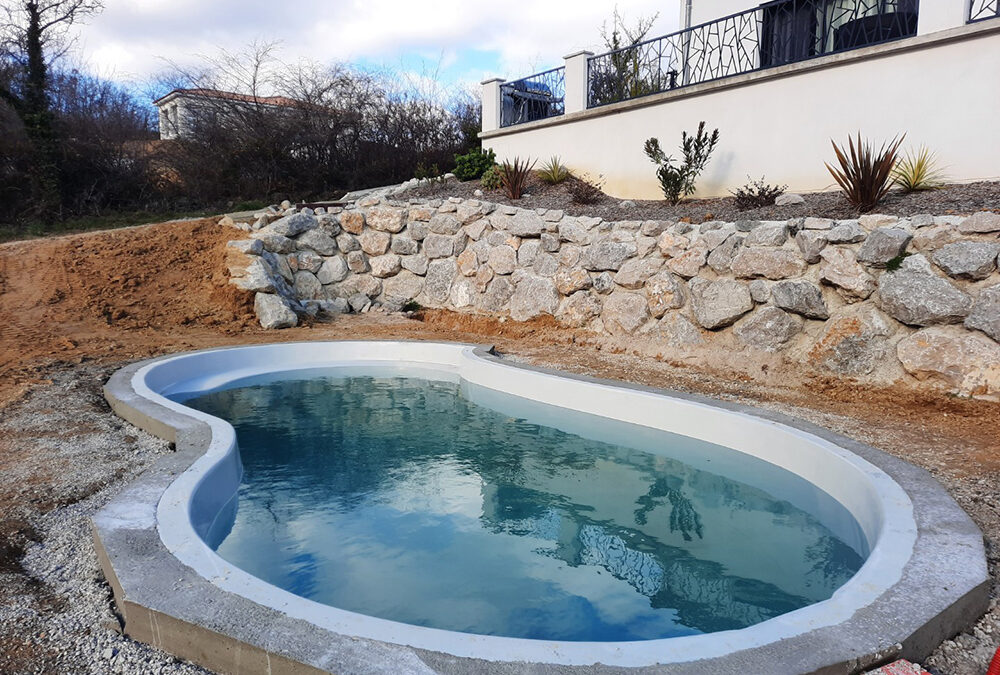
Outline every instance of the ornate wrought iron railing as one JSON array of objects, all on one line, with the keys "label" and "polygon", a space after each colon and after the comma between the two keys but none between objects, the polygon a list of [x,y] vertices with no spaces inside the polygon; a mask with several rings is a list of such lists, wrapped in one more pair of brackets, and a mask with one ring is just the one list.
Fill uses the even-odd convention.
[{"label": "ornate wrought iron railing", "polygon": [[1000,0],[970,0],[970,8],[969,23],[1000,17]]},{"label": "ornate wrought iron railing", "polygon": [[500,87],[501,95],[501,127],[505,127],[561,115],[565,112],[565,67],[561,67],[535,74],[515,81],[503,83]]},{"label": "ornate wrought iron railing", "polygon": [[[913,36],[917,32],[918,0],[778,0],[759,7],[592,57],[588,61],[588,107],[595,107],[839,52]],[[986,0],[994,5],[1000,0]]]}]

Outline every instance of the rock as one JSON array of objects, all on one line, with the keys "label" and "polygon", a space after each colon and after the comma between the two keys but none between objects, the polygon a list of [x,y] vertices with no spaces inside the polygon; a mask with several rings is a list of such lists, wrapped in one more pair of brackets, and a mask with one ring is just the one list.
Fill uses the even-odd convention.
[{"label": "rock", "polygon": [[657,237],[675,224],[673,221],[662,221],[651,220],[647,221],[644,221],[640,227],[640,233],[645,236],[652,237]]},{"label": "rock", "polygon": [[545,228],[545,221],[536,212],[521,209],[512,219],[511,217],[507,223],[507,229],[510,234],[521,237],[539,237]]},{"label": "rock", "polygon": [[737,231],[746,233],[750,232],[757,227],[761,225],[760,221],[752,220],[739,220],[735,222],[735,227]]},{"label": "rock", "polygon": [[517,253],[510,245],[502,245],[492,248],[490,251],[487,264],[498,274],[504,275],[512,273],[517,266]]},{"label": "rock", "polygon": [[748,278],[763,277],[775,280],[802,275],[807,265],[799,253],[793,250],[764,247],[742,247],[732,260],[731,269],[734,275],[739,278]]},{"label": "rock", "polygon": [[378,256],[387,252],[390,245],[391,238],[388,233],[367,229],[358,237],[358,241],[363,251],[370,256]]},{"label": "rock", "polygon": [[641,288],[647,280],[662,268],[663,263],[662,259],[654,259],[633,259],[625,262],[614,277],[615,283],[624,288],[634,290]]},{"label": "rock", "polygon": [[268,225],[266,229],[272,233],[282,235],[288,237],[294,237],[302,233],[317,227],[319,223],[318,219],[313,216],[302,213],[298,213],[293,215],[283,217]]},{"label": "rock", "polygon": [[897,228],[880,227],[871,232],[859,249],[856,257],[858,261],[874,267],[885,267],[887,263],[903,254],[912,238],[908,232]]},{"label": "rock", "polygon": [[274,273],[269,264],[258,257],[253,257],[245,267],[239,270],[239,275],[233,274],[230,283],[244,290],[253,292],[272,293],[276,290],[274,278]]},{"label": "rock", "polygon": [[362,274],[369,271],[366,255],[361,251],[353,251],[347,254],[347,264],[350,271],[356,274]]},{"label": "rock", "polygon": [[787,239],[788,232],[785,223],[770,223],[766,224],[762,224],[752,230],[747,236],[745,242],[745,246],[769,246],[778,247],[783,245]]},{"label": "rock", "polygon": [[661,318],[669,309],[679,309],[685,305],[685,283],[668,272],[660,272],[649,278],[645,283],[644,290],[646,296],[649,312],[654,318]]},{"label": "rock", "polygon": [[402,231],[406,224],[407,218],[407,210],[386,206],[377,206],[369,209],[366,216],[366,220],[369,227],[379,231],[394,233],[398,233]]},{"label": "rock", "polygon": [[290,283],[294,282],[294,274],[290,267],[286,256],[280,255],[266,251],[262,254],[261,258],[266,261],[273,271],[277,272],[284,280]]},{"label": "rock", "polygon": [[459,255],[456,261],[459,271],[462,275],[467,277],[475,275],[479,267],[476,251],[471,248],[467,248],[463,253]]},{"label": "rock", "polygon": [[937,250],[932,257],[935,264],[951,277],[978,280],[987,278],[997,267],[997,258],[1000,253],[1000,243],[994,242],[972,241],[960,241],[943,246]]},{"label": "rock", "polygon": [[701,269],[706,263],[708,251],[703,247],[694,247],[667,261],[667,266],[671,271],[680,276],[686,278],[690,278],[696,276]]},{"label": "rock", "polygon": [[415,222],[427,222],[432,218],[436,211],[428,206],[424,205],[411,205],[408,212],[408,220],[410,223]]},{"label": "rock", "polygon": [[323,258],[311,251],[302,251],[296,254],[290,254],[287,258],[291,266],[294,260],[294,271],[305,270],[315,274],[320,268],[324,262]]},{"label": "rock", "polygon": [[486,265],[481,265],[475,275],[475,284],[478,292],[482,293],[486,292],[489,284],[493,279],[495,275],[492,269]]},{"label": "rock", "polygon": [[928,227],[917,232],[912,241],[913,247],[919,251],[926,252],[931,252],[951,243],[955,242],[961,239],[960,235],[952,225],[946,224],[941,224]]},{"label": "rock", "polygon": [[430,232],[428,223],[420,221],[413,222],[410,222],[407,227],[407,232],[411,239],[415,241],[423,241]]},{"label": "rock", "polygon": [[909,217],[911,229],[918,229],[934,225],[935,221],[933,216],[929,214],[920,214]]},{"label": "rock", "polygon": [[344,232],[337,236],[335,239],[339,250],[345,254],[354,251],[360,250],[360,245],[354,235]]},{"label": "rock", "polygon": [[372,304],[371,300],[368,295],[359,292],[351,295],[347,300],[352,310],[357,313],[361,313],[369,309]]},{"label": "rock", "polygon": [[857,221],[842,221],[830,230],[827,234],[826,238],[829,244],[844,244],[857,243],[865,240],[867,236],[867,232],[863,229]]},{"label": "rock", "polygon": [[323,286],[318,279],[311,271],[301,270],[295,273],[294,282],[294,289],[297,297],[301,299],[320,299],[324,297],[324,293]]},{"label": "rock", "polygon": [[434,303],[443,304],[448,300],[452,283],[456,275],[457,265],[454,260],[446,259],[438,259],[430,262],[427,270],[424,291],[424,295]]},{"label": "rock", "polygon": [[531,239],[524,242],[517,246],[517,262],[520,267],[530,267],[535,261],[541,247],[540,240],[536,239]]},{"label": "rock", "polygon": [[349,271],[346,261],[342,256],[335,256],[325,259],[322,265],[316,274],[317,278],[321,284],[325,285],[342,281],[348,275]]},{"label": "rock", "polygon": [[980,211],[961,222],[958,227],[959,231],[964,234],[987,233],[1000,231],[1000,213],[996,213],[988,211]]},{"label": "rock", "polygon": [[858,219],[860,225],[864,228],[868,230],[879,228],[888,228],[898,224],[899,218],[895,216],[880,214],[867,214],[862,216]]},{"label": "rock", "polygon": [[772,283],[761,279],[755,279],[749,283],[749,290],[753,301],[758,304],[765,304],[771,301],[771,289]]},{"label": "rock", "polygon": [[479,295],[472,280],[465,278],[460,278],[453,283],[449,297],[449,302],[452,307],[457,309],[461,309],[474,306],[477,302]]},{"label": "rock", "polygon": [[740,340],[749,346],[767,351],[776,351],[782,349],[802,330],[803,320],[776,307],[768,306],[761,308],[746,318],[737,323],[734,332]]},{"label": "rock", "polygon": [[400,235],[392,237],[392,241],[389,249],[394,253],[400,255],[415,255],[419,250],[419,243],[407,236]]},{"label": "rock", "polygon": [[920,254],[912,254],[905,257],[900,265],[900,270],[920,272],[930,275],[934,275],[934,271],[930,263],[924,255]]},{"label": "rock", "polygon": [[510,316],[517,321],[526,321],[542,314],[554,315],[559,308],[559,295],[552,280],[532,275],[528,275],[518,284],[510,301]]},{"label": "rock", "polygon": [[[548,223],[556,223],[560,222],[563,218],[565,214],[563,210],[557,209],[549,209],[544,213],[543,219]],[[550,228],[549,228],[549,231],[557,231]]]},{"label": "rock", "polygon": [[296,243],[299,249],[311,250],[323,256],[330,256],[337,252],[337,245],[335,240],[329,234],[318,229],[307,231],[298,237]]},{"label": "rock", "polygon": [[832,229],[835,223],[832,219],[824,218],[806,217],[802,222],[801,229],[805,230],[828,231]]},{"label": "rock", "polygon": [[918,326],[927,326],[962,322],[971,310],[972,300],[969,296],[942,278],[922,272],[901,269],[895,272],[882,273],[878,281],[878,288],[882,309],[891,316],[903,323]]},{"label": "rock", "polygon": [[486,219],[480,219],[467,224],[464,226],[464,230],[469,237],[474,240],[479,240],[486,231],[489,224]]},{"label": "rock", "polygon": [[669,345],[676,348],[687,348],[702,345],[705,341],[701,331],[686,318],[678,312],[672,312],[667,314],[650,330],[649,334],[664,341]]},{"label": "rock", "polygon": [[[480,301],[480,308],[485,311],[492,312],[500,312],[504,310],[514,293],[515,289],[508,276],[499,276],[494,278],[488,284],[485,292]],[[488,267],[484,269],[492,269]]]},{"label": "rock", "polygon": [[248,255],[259,255],[264,251],[263,243],[258,239],[246,239],[242,240],[234,240],[227,242],[226,247]]},{"label": "rock", "polygon": [[967,332],[961,328],[939,327],[921,330],[899,342],[896,353],[907,372],[920,380],[934,379],[942,381],[962,394],[995,396],[1000,393],[1000,345],[981,334]]},{"label": "rock", "polygon": [[428,226],[430,232],[441,235],[453,235],[458,233],[462,226],[461,221],[454,215],[447,213],[438,213],[433,216],[430,221]]},{"label": "rock", "polygon": [[616,291],[605,300],[601,316],[602,321],[606,330],[613,335],[632,334],[648,320],[649,316],[646,298],[640,294],[621,291]]},{"label": "rock", "polygon": [[574,218],[566,218],[558,224],[558,233],[561,240],[581,245],[589,245],[593,239],[593,235],[590,229],[581,224],[580,219]]},{"label": "rock", "polygon": [[473,192],[474,196],[478,198],[482,198],[484,195],[483,191],[481,189],[477,189]]},{"label": "rock", "polygon": [[455,242],[453,236],[433,233],[435,234],[429,234],[423,242],[423,250],[428,259],[450,258],[454,253]]},{"label": "rock", "polygon": [[888,339],[896,331],[892,321],[870,304],[854,305],[827,322],[822,336],[809,352],[809,359],[823,368],[841,375],[857,377],[870,374],[886,361],[890,348]]},{"label": "rock", "polygon": [[826,246],[828,242],[827,233],[821,231],[811,230],[802,230],[795,235],[795,241],[803,255],[807,263],[814,264],[820,261],[820,253]]},{"label": "rock", "polygon": [[728,326],[753,309],[754,305],[746,284],[735,280],[725,279],[710,281],[696,277],[690,283],[692,302],[695,318],[702,327],[712,330]]},{"label": "rock", "polygon": [[657,245],[662,255],[666,258],[670,258],[681,254],[689,247],[690,241],[688,237],[670,232],[663,232],[657,241]]},{"label": "rock", "polygon": [[867,299],[874,291],[876,287],[875,279],[860,265],[856,261],[854,254],[850,249],[835,247],[828,247],[822,251],[821,257],[824,261],[820,269],[820,281],[841,289],[846,298],[850,301]]},{"label": "rock", "polygon": [[259,292],[255,294],[254,311],[263,329],[277,329],[295,327],[298,322],[298,317],[285,299],[277,295]]},{"label": "rock", "polygon": [[801,315],[807,318],[822,320],[829,318],[829,312],[820,288],[811,282],[802,280],[794,281],[780,281],[774,284],[771,289],[771,295],[772,301],[776,307]]},{"label": "rock", "polygon": [[555,273],[554,282],[558,292],[563,295],[568,296],[583,290],[591,288],[593,284],[590,275],[584,269],[577,267],[572,268],[561,268]]},{"label": "rock", "polygon": [[559,237],[550,233],[546,232],[541,234],[540,241],[541,248],[545,251],[550,252],[558,252],[561,244]]},{"label": "rock", "polygon": [[731,264],[736,255],[742,247],[745,237],[741,235],[733,234],[726,239],[723,243],[712,251],[707,260],[708,265],[718,274],[725,274],[731,271]]},{"label": "rock", "polygon": [[701,233],[696,241],[696,245],[701,245],[708,249],[708,251],[713,251],[726,241],[736,231],[734,226],[728,224],[727,226]]},{"label": "rock", "polygon": [[601,237],[587,248],[582,257],[582,266],[586,269],[592,271],[619,270],[623,263],[637,254],[637,249],[635,243],[620,242],[608,237]]},{"label": "rock", "polygon": [[555,315],[557,320],[562,324],[571,327],[577,328],[585,326],[601,313],[603,305],[599,298],[582,289],[563,299]]},{"label": "rock", "polygon": [[986,288],[981,291],[976,299],[972,309],[964,324],[966,328],[980,330],[994,340],[1000,342],[1000,283]]},{"label": "rock", "polygon": [[418,275],[422,276],[427,273],[429,261],[425,254],[415,254],[417,255],[401,256],[401,264],[404,269]]},{"label": "rock", "polygon": [[628,208],[632,208],[635,206],[635,202],[631,200],[625,200],[619,203],[619,207],[624,209]]},{"label": "rock", "polygon": [[364,231],[365,217],[363,212],[356,210],[348,210],[340,214],[340,223],[343,230],[351,234],[359,235]]},{"label": "rock", "polygon": [[369,259],[372,275],[378,278],[387,278],[395,275],[401,271],[401,260],[400,256],[393,254],[384,254],[386,255],[376,256]]},{"label": "rock", "polygon": [[272,233],[267,230],[262,230],[253,234],[253,238],[258,239],[262,244],[264,250],[274,253],[291,253],[298,249],[294,240],[279,234]]},{"label": "rock", "polygon": [[790,206],[804,204],[805,200],[801,195],[793,193],[785,193],[778,196],[775,200],[775,206]]}]

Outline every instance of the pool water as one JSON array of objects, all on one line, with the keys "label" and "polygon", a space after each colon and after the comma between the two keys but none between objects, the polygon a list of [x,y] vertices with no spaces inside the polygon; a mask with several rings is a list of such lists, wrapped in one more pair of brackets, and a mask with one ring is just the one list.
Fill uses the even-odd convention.
[{"label": "pool water", "polygon": [[235,427],[244,470],[231,527],[206,537],[221,557],[277,587],[337,608],[416,625],[487,635],[570,641],[621,641],[654,639],[743,628],[830,597],[861,567],[869,551],[857,524],[843,506],[807,482],[771,464],[725,448],[669,433],[543,405],[470,385],[447,373],[401,368],[306,371],[245,379],[218,391],[173,397],[189,406],[229,421]]}]

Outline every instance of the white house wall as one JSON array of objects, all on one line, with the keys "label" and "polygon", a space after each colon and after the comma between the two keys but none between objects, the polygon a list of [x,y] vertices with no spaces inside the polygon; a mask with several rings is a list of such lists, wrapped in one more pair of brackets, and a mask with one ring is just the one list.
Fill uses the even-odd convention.
[{"label": "white house wall", "polygon": [[789,186],[792,191],[817,191],[831,188],[834,183],[823,162],[834,160],[830,139],[842,142],[858,131],[877,142],[907,132],[905,148],[924,144],[937,153],[952,180],[963,181],[1000,178],[1000,70],[1000,32],[994,28],[969,35],[967,30],[955,39],[925,40],[918,49],[899,48],[859,55],[850,53],[788,68],[792,72],[778,77],[765,72],[679,91],[656,98],[586,111],[529,125],[483,133],[484,146],[494,149],[499,159],[559,157],[571,169],[605,177],[605,191],[620,198],[662,198],[653,165],[643,153],[644,140],[655,135],[668,153],[676,154],[682,130],[694,131],[701,120],[720,130],[721,141],[698,185],[698,196],[719,196],[747,182],[747,176]]}]

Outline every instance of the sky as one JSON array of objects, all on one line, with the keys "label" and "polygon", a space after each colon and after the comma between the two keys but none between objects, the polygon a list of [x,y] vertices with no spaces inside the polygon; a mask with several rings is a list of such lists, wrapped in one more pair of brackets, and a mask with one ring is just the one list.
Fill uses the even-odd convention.
[{"label": "sky", "polygon": [[[388,67],[418,79],[433,77],[447,88],[476,88],[483,79],[496,76],[512,79],[561,65],[563,56],[585,48],[603,52],[600,27],[610,17],[616,5],[600,0],[557,0],[517,2],[465,0],[160,0],[105,0],[105,10],[79,27],[77,59],[90,71],[128,84],[142,83],[172,63],[195,67],[200,57],[215,55],[220,47],[235,53],[254,40],[279,41],[279,58],[288,63],[304,58],[323,63],[348,62],[371,68]],[[628,24],[660,12],[650,36],[676,31],[679,19],[678,0],[623,0],[616,6]]]}]

